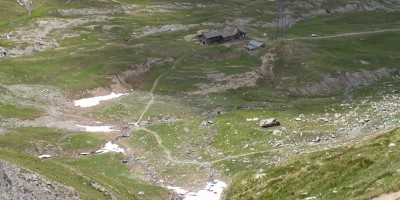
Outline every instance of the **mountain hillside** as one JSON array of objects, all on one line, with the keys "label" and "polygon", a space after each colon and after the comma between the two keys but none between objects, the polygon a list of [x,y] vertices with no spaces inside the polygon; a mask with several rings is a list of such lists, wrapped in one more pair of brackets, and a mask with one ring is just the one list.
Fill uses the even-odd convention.
[{"label": "mountain hillside", "polygon": [[0,8],[0,199],[30,198],[35,199],[307,199],[346,199],[397,198],[399,192],[397,161],[395,155],[400,145],[398,141],[400,110],[400,2],[396,0],[375,1],[359,0],[299,0],[295,1],[271,0],[183,1],[93,0],[1,0]]}]

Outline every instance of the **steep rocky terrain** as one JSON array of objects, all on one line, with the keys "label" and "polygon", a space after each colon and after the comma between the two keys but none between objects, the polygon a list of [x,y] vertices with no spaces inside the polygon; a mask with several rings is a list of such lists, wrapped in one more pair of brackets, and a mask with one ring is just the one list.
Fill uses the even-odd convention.
[{"label": "steep rocky terrain", "polygon": [[54,200],[62,200],[66,199],[71,200],[76,200],[80,198],[75,189],[50,180],[36,173],[29,171],[25,169],[22,169],[15,165],[0,160],[0,199],[31,199]]}]

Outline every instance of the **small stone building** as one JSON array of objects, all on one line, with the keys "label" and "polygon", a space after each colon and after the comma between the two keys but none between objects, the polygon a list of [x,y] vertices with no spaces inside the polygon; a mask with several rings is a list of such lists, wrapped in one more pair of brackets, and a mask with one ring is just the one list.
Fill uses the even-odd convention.
[{"label": "small stone building", "polygon": [[222,30],[201,31],[198,33],[198,37],[201,44],[206,45],[206,44],[221,43],[229,41],[243,39],[246,37],[246,33],[243,29],[239,28],[226,28]]},{"label": "small stone building", "polygon": [[253,51],[260,48],[264,48],[265,46],[264,44],[260,42],[255,40],[251,40],[246,47],[245,46],[246,51]]}]

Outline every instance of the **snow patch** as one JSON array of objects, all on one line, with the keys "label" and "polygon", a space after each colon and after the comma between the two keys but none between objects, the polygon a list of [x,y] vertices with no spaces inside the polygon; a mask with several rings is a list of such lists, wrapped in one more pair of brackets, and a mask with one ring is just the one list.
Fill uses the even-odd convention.
[{"label": "snow patch", "polygon": [[51,158],[53,156],[46,154],[38,156],[38,158]]},{"label": "snow patch", "polygon": [[100,154],[110,152],[124,153],[125,151],[124,149],[120,147],[116,144],[113,144],[110,140],[107,144],[106,142],[105,148],[104,146],[103,148],[96,151],[96,153]]},{"label": "snow patch", "polygon": [[207,182],[205,189],[197,191],[198,192],[189,192],[179,187],[175,187],[169,186],[167,188],[174,191],[179,194],[184,195],[184,200],[206,200],[204,199],[211,200],[219,200],[224,188],[228,185],[225,182],[216,180],[215,182]]},{"label": "snow patch", "polygon": [[99,104],[101,102],[99,101],[104,101],[120,97],[126,95],[128,95],[128,93],[116,93],[112,92],[111,94],[103,96],[100,96],[88,98],[84,98],[79,100],[75,100],[74,103],[75,107],[91,107]]},{"label": "snow patch", "polygon": [[183,189],[179,187],[175,187],[169,186],[167,188],[174,191],[179,194],[182,195],[184,195],[188,193],[188,191]]},{"label": "snow patch", "polygon": [[86,132],[109,132],[118,131],[120,130],[113,128],[115,127],[109,126],[88,126],[76,125],[77,127],[84,128]]}]

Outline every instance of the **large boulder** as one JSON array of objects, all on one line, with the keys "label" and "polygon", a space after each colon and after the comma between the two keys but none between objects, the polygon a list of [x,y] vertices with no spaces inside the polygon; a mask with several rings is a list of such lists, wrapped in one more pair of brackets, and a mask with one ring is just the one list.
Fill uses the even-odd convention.
[{"label": "large boulder", "polygon": [[4,57],[9,56],[9,52],[5,49],[6,48],[0,47],[0,57]]},{"label": "large boulder", "polygon": [[259,125],[264,128],[276,126],[279,126],[280,124],[280,122],[275,118],[268,118],[270,119],[265,119],[261,120]]}]

